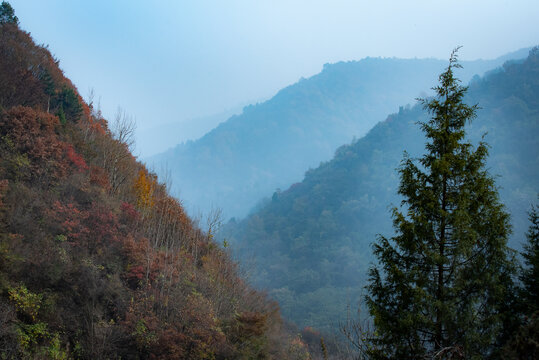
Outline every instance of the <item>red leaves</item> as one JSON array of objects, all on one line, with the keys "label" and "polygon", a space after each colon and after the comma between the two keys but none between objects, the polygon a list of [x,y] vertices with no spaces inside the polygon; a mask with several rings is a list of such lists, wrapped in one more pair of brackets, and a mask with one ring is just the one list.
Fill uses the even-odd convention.
[{"label": "red leaves", "polygon": [[67,205],[62,204],[57,200],[53,205],[53,206],[50,212],[53,220],[59,223],[61,230],[66,237],[68,241],[74,244],[79,244],[84,239],[85,241],[90,233],[90,231],[85,223],[89,216],[88,212],[77,208],[73,203],[65,204]]},{"label": "red leaves", "polygon": [[157,274],[151,270],[154,268],[155,250],[151,248],[150,244],[146,238],[142,238],[135,240],[131,234],[124,238],[122,242],[124,252],[127,258],[127,271],[123,274],[123,278],[127,281],[131,289],[136,289],[145,283],[148,285],[155,279]]},{"label": "red leaves", "polygon": [[133,205],[129,203],[123,201],[120,207],[122,214],[122,218],[125,222],[130,223],[132,223],[138,221],[140,217],[140,215]]},{"label": "red leaves", "polygon": [[53,205],[50,214],[51,220],[59,224],[60,230],[67,238],[67,241],[76,246],[86,246],[91,252],[95,251],[98,247],[109,246],[113,243],[118,242],[120,237],[117,217],[108,209],[95,203],[88,210],[80,209],[74,203],[63,204],[56,200]]},{"label": "red leaves", "polygon": [[118,242],[119,238],[118,220],[115,214],[112,213],[109,209],[98,203],[93,203],[91,209],[89,210],[88,223],[92,234],[93,242],[98,245],[108,245],[112,242]]},{"label": "red leaves", "polygon": [[89,168],[85,161],[80,155],[76,153],[72,145],[67,143],[66,148],[66,154],[69,161],[75,166],[78,171],[83,172],[88,170]]},{"label": "red leaves", "polygon": [[132,280],[134,279],[138,280],[142,280],[142,279],[144,275],[144,269],[142,265],[140,265],[138,266],[133,267],[128,271],[127,278],[128,280]]},{"label": "red leaves", "polygon": [[9,140],[13,149],[18,152],[27,155],[31,163],[32,170],[39,176],[47,171],[52,164],[55,172],[63,174],[64,170],[60,163],[63,157],[64,143],[59,141],[55,132],[55,128],[58,124],[57,118],[51,115],[29,108],[18,106],[3,114],[0,118],[0,136],[6,136]]},{"label": "red leaves", "polygon": [[145,274],[144,268],[142,265],[138,265],[129,268],[124,277],[125,279],[132,289],[137,289],[142,282],[143,279]]},{"label": "red leaves", "polygon": [[110,189],[110,183],[108,177],[108,176],[103,168],[96,166],[91,166],[90,169],[90,183],[98,186],[107,191]]},{"label": "red leaves", "polygon": [[85,161],[80,155],[76,153],[72,145],[64,142],[60,140],[56,132],[59,123],[57,117],[50,114],[25,107],[18,106],[11,109],[5,113],[0,117],[0,136],[5,137],[10,145],[12,151],[26,156],[30,162],[30,169],[34,176],[38,177],[47,174],[61,178],[67,174],[67,170],[70,166],[74,166],[78,171],[86,171],[88,167]]}]

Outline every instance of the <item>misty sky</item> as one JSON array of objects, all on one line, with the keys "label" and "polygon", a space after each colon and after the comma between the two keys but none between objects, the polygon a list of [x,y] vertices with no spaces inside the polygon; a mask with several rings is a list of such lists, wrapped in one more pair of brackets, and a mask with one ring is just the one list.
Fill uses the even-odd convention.
[{"label": "misty sky", "polygon": [[[269,98],[281,88],[320,71],[324,63],[373,57],[433,57],[446,59],[455,46],[462,45],[461,59],[493,58],[514,50],[539,44],[539,0],[380,0],[376,1],[350,0],[213,0],[144,1],[134,0],[10,0],[20,20],[22,28],[32,33],[36,42],[49,44],[51,52],[60,60],[60,66],[86,99],[92,87],[106,117],[111,118],[119,105],[136,118],[141,139],[151,127],[217,113],[247,102]],[[186,140],[178,133],[178,142]]]}]

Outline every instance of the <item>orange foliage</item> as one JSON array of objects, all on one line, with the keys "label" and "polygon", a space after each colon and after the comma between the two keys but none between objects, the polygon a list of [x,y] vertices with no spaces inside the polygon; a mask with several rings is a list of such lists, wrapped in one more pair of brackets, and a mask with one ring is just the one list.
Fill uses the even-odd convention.
[{"label": "orange foliage", "polygon": [[157,184],[157,179],[155,175],[148,173],[146,169],[141,169],[138,174],[133,187],[136,197],[136,201],[137,207],[144,210],[145,209],[152,208],[154,205],[154,192],[156,188]]},{"label": "orange foliage", "polygon": [[155,200],[155,205],[156,210],[160,216],[164,217],[173,223],[175,221],[179,223],[185,231],[191,230],[192,226],[191,220],[178,200],[172,197],[165,193],[164,196],[161,196]]}]

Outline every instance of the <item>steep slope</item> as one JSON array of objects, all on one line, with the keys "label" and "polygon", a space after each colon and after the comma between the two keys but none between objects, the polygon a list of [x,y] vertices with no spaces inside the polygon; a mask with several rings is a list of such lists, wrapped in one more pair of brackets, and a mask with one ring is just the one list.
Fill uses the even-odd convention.
[{"label": "steep slope", "polygon": [[[370,244],[378,233],[392,235],[390,207],[400,205],[396,193],[398,182],[397,170],[405,150],[413,157],[423,153],[425,140],[416,122],[426,120],[426,114],[420,106],[402,109],[374,127],[364,138],[339,148],[332,160],[306,173],[303,181],[282,192],[275,192],[270,200],[256,212],[241,222],[230,222],[224,234],[242,260],[254,258],[253,279],[258,286],[268,289],[281,305],[285,315],[299,324],[325,328],[336,324],[345,313],[347,302],[355,304],[366,276],[366,269],[371,259]],[[514,230],[510,245],[518,248],[526,230],[526,212],[539,191],[539,54],[536,48],[523,64],[509,63],[481,79],[474,79],[470,86],[467,103],[478,103],[481,107],[477,118],[467,129],[468,138],[477,143],[486,132],[485,140],[492,146],[488,164],[491,173],[496,175],[502,201],[511,213]]]},{"label": "steep slope", "polygon": [[5,359],[110,359],[156,359],[305,358],[307,349],[301,340],[288,334],[283,325],[276,304],[252,289],[240,278],[236,264],[212,240],[212,233],[203,233],[186,214],[179,202],[168,195],[166,187],[130,154],[128,149],[132,132],[129,122],[118,122],[109,128],[106,120],[82,101],[75,87],[65,77],[47,48],[35,45],[29,34],[19,29],[17,19],[3,12],[11,7],[5,1],[0,8],[0,358]]},{"label": "steep slope", "polygon": [[[245,216],[259,199],[278,188],[284,188],[301,179],[304,171],[330,159],[337,147],[363,135],[388,114],[397,111],[399,106],[409,103],[422,93],[429,90],[433,79],[445,65],[444,61],[432,59],[394,59],[367,58],[360,61],[342,62],[325,66],[321,73],[283,89],[270,100],[260,104],[246,107],[241,115],[234,116],[197,141],[179,146],[163,154],[154,157],[148,160],[157,170],[170,175],[174,191],[184,199],[187,210],[208,212],[212,207],[222,208],[226,218]],[[466,62],[462,77],[466,82],[475,74],[480,74],[503,63],[502,59],[495,60]],[[512,57],[526,56],[519,52]]]}]

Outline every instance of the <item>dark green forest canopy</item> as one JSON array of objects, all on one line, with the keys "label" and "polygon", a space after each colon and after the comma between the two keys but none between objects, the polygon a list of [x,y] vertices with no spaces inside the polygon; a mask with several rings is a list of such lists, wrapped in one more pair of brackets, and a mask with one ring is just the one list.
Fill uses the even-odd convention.
[{"label": "dark green forest canopy", "polygon": [[[332,160],[306,172],[304,180],[281,192],[277,192],[258,210],[241,222],[232,221],[225,230],[224,235],[232,244],[238,257],[255,263],[253,281],[278,299],[286,316],[301,324],[327,328],[337,324],[340,315],[345,313],[347,303],[357,301],[371,257],[370,245],[378,233],[390,235],[392,231],[389,208],[400,204],[401,199],[396,194],[398,183],[397,169],[405,149],[413,159],[423,152],[425,142],[417,122],[426,120],[426,114],[419,105],[399,110],[377,125],[363,138],[339,148]],[[491,147],[486,169],[495,178],[501,199],[510,214],[513,231],[508,244],[520,250],[528,224],[526,212],[539,191],[539,92],[538,53],[535,49],[524,62],[510,62],[482,78],[474,78],[464,102],[472,104],[479,103],[478,118],[468,127],[468,137],[475,145],[483,138]]]}]

